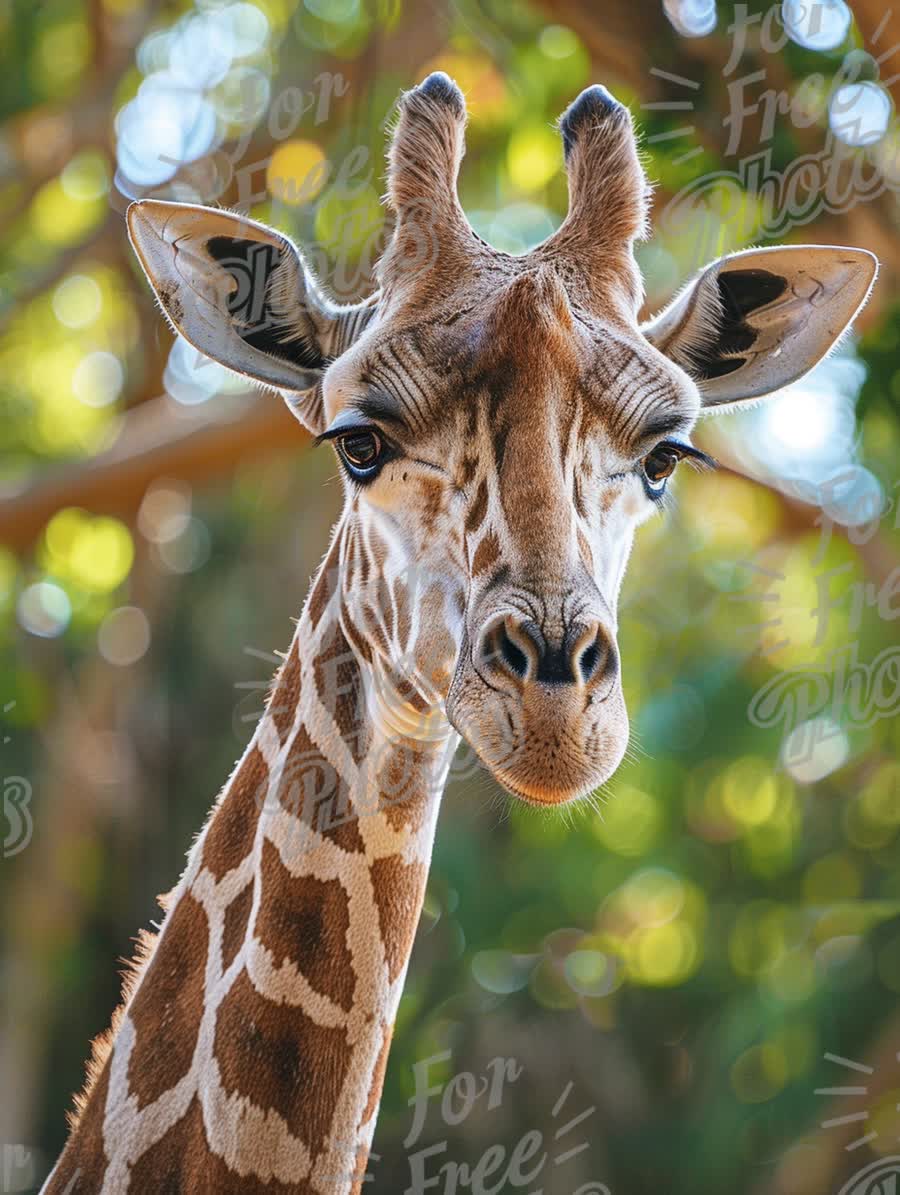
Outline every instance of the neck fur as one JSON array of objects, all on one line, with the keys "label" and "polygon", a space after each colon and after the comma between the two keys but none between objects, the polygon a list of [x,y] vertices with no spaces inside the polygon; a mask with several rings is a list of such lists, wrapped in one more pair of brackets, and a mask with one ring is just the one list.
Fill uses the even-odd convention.
[{"label": "neck fur", "polygon": [[391,1034],[424,895],[439,803],[456,740],[440,716],[397,701],[359,660],[342,620],[337,539],[313,586],[264,715],[193,848],[181,882],[165,901],[166,915],[159,937],[146,943],[110,1032],[97,1046],[69,1142],[44,1190],[49,1195],[88,1190],[103,1195],[159,1191],[312,1192],[340,1195],[360,1189],[374,1130]]}]

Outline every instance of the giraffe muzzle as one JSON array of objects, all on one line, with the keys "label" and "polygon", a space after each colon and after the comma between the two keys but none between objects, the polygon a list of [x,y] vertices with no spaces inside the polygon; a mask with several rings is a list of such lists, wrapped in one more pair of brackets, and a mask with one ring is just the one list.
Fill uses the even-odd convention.
[{"label": "giraffe muzzle", "polygon": [[561,804],[587,795],[607,780],[619,764],[627,746],[628,724],[621,687],[618,654],[613,636],[602,620],[587,619],[549,632],[531,618],[508,610],[492,614],[462,652],[447,701],[447,715],[495,778],[514,795],[537,805]]}]

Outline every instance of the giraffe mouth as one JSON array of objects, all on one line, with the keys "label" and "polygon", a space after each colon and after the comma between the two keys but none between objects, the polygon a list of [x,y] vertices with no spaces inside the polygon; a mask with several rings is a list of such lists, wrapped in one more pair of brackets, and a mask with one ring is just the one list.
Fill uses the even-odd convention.
[{"label": "giraffe mouth", "polygon": [[629,730],[623,694],[617,677],[607,688],[602,700],[594,700],[576,685],[534,685],[518,692],[503,692],[486,684],[476,672],[464,669],[457,673],[447,700],[447,716],[493,778],[515,798],[543,808],[561,805],[587,797],[613,776],[627,749]]}]

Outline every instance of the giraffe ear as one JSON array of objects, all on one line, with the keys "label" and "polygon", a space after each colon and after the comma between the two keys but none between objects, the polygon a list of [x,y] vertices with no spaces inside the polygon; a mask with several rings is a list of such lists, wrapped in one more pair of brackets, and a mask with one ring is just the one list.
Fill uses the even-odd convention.
[{"label": "giraffe ear", "polygon": [[870,293],[879,266],[876,258],[866,250],[825,246],[794,246],[748,250],[722,258],[702,271],[666,309],[641,329],[648,340],[695,379],[706,409],[719,409],[767,395],[799,379],[830,351],[858,313]]},{"label": "giraffe ear", "polygon": [[163,309],[176,331],[198,350],[233,371],[281,392],[299,419],[315,434],[325,430],[318,382],[328,364],[345,349],[366,324],[374,309],[336,307],[321,295],[297,248],[284,236],[243,216],[198,206],[143,199],[129,206],[127,217],[130,239],[141,265]]}]

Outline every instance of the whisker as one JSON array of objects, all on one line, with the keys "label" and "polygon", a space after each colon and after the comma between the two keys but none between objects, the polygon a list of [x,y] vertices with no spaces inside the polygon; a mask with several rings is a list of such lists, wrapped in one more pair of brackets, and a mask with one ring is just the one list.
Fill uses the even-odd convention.
[{"label": "whisker", "polygon": [[243,650],[245,654],[249,655],[269,663],[278,664],[282,663],[286,657],[286,653],[278,652],[267,652],[251,646],[244,646]]}]

